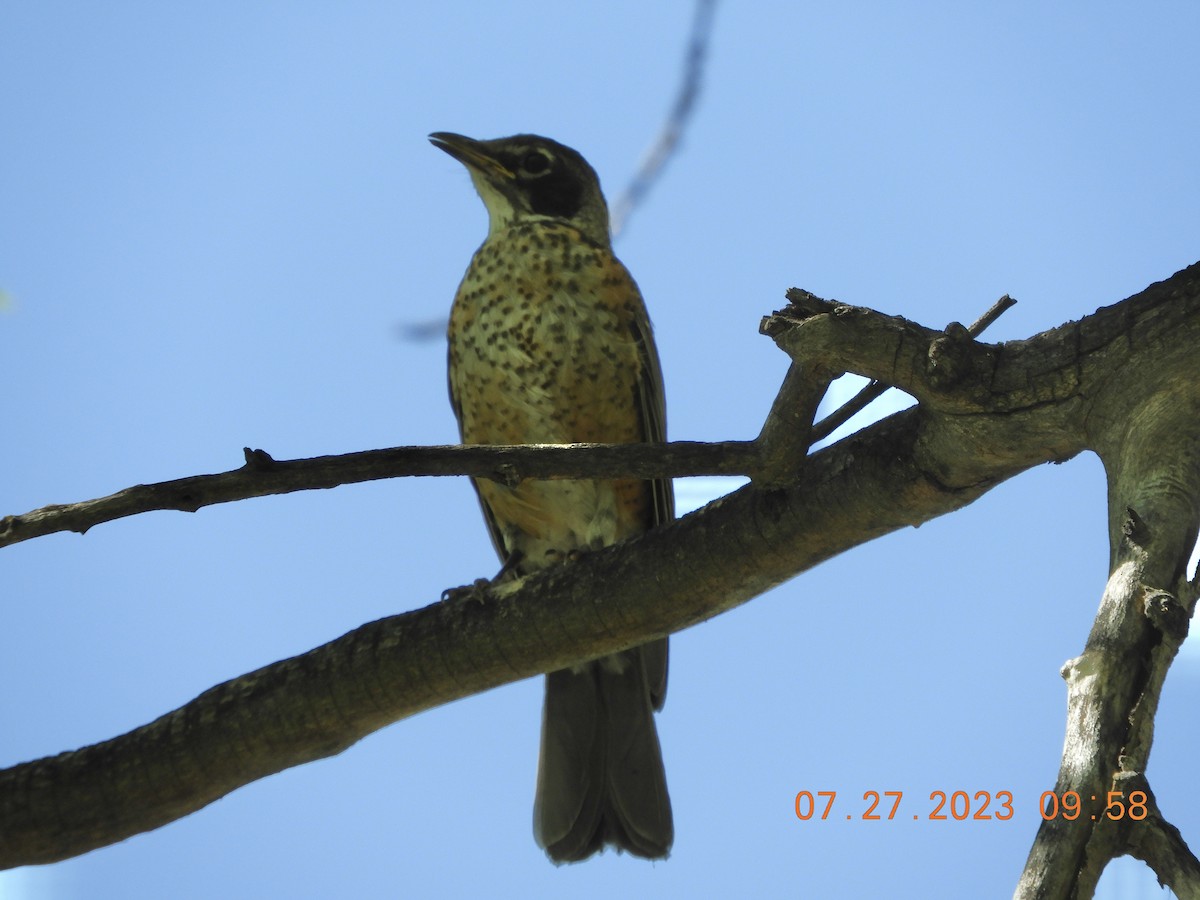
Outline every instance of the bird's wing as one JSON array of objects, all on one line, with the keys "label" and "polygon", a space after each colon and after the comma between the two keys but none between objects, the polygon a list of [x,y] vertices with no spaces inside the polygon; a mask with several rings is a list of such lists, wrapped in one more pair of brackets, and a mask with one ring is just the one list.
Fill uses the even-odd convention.
[{"label": "bird's wing", "polygon": [[[643,440],[649,443],[666,442],[665,390],[661,368],[648,317],[642,309],[631,325],[641,364],[635,399],[639,409]],[[652,482],[654,495],[654,516],[653,525],[661,525],[674,519],[674,499],[670,479],[656,479]]]},{"label": "bird's wing", "polygon": [[[511,558],[511,550],[506,546],[492,510],[480,491],[478,481],[472,477],[471,484],[475,491],[485,518],[485,523],[490,537],[498,556],[502,562],[502,573],[509,563]],[[452,408],[458,422],[463,423],[463,415],[461,403],[456,394],[453,378],[448,376],[448,390]]]},{"label": "bird's wing", "polygon": [[[666,442],[665,388],[661,368],[649,318],[643,308],[633,321],[632,328],[641,364],[635,399],[639,407],[643,438],[648,443]],[[668,642],[665,638],[641,646],[652,706],[659,711],[665,703],[668,669]],[[661,525],[674,520],[674,497],[671,479],[655,479],[650,483],[653,494],[653,525]]]}]

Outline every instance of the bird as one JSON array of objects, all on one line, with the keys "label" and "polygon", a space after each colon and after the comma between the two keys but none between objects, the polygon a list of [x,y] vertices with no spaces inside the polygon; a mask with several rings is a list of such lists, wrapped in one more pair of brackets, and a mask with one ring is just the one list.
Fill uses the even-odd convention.
[{"label": "bird", "polygon": [[[664,442],[665,396],[660,364],[641,290],[612,250],[607,206],[595,171],[576,150],[532,133],[480,141],[451,132],[434,132],[429,141],[465,166],[488,214],[488,230],[456,292],[447,329],[450,395],[463,444]],[[555,864],[581,861],[608,847],[646,859],[666,859],[674,839],[673,817],[655,717],[665,701],[668,661],[667,639],[662,639],[546,675],[534,812],[534,839]],[[481,478],[473,481],[501,567],[496,580],[519,578],[579,554],[632,537],[675,518],[670,480],[621,479],[523,480],[514,487]]]}]

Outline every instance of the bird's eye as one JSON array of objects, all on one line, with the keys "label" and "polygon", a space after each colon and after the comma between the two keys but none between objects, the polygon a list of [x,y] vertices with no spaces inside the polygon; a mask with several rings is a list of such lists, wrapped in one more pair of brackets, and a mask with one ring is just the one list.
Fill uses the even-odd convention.
[{"label": "bird's eye", "polygon": [[523,172],[533,175],[538,175],[544,173],[550,166],[550,160],[547,154],[541,151],[534,150],[528,153],[524,156],[521,162],[521,168]]}]

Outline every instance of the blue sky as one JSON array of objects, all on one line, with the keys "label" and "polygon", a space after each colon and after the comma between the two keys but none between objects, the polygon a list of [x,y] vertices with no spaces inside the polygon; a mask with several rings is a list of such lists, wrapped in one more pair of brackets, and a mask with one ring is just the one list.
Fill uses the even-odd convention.
[{"label": "blue sky", "polygon": [[[425,142],[434,129],[485,137],[539,131],[583,151],[613,197],[631,176],[672,101],[692,4],[601,3],[7,4],[0,8],[2,159],[0,170],[0,357],[3,361],[0,515],[103,495],[133,484],[238,467],[244,445],[286,458],[455,440],[440,343],[403,340],[403,326],[442,319],[487,220],[463,168]],[[1057,669],[1081,650],[1106,577],[1104,475],[1097,459],[1090,456],[1024,473],[959,513],[857,548],[731,613],[674,637],[670,699],[659,721],[678,830],[672,859],[655,865],[611,855],[560,870],[547,863],[529,833],[542,687],[530,680],[397,723],[334,758],[269,777],[161,830],[57,865],[0,874],[0,898],[427,895],[632,896],[1009,896],[1038,825],[1037,796],[1053,785],[1062,743],[1065,690]],[[1020,302],[989,331],[990,340],[1022,338],[1120,299],[1200,259],[1200,101],[1193,55],[1200,14],[1196,3],[818,4],[743,2],[719,8],[703,97],[679,154],[617,244],[649,303],[666,376],[671,437],[694,440],[747,439],[758,432],[787,364],[756,326],[791,285],[938,326],[973,319],[1006,291]],[[0,572],[0,765],[105,740],[175,708],[213,684],[327,641],[366,621],[428,604],[445,589],[497,568],[469,485],[457,478],[367,484],[180,513],[157,513],[6,548]],[[920,809],[933,790],[1012,791],[1018,811],[1012,822],[800,822],[792,811],[797,790],[900,791]],[[1167,680],[1149,774],[1165,814],[1193,841],[1200,830],[1193,760],[1200,653],[1187,649]],[[1104,897],[1162,896],[1136,863],[1107,873]],[[721,487],[680,483],[689,498]]]}]

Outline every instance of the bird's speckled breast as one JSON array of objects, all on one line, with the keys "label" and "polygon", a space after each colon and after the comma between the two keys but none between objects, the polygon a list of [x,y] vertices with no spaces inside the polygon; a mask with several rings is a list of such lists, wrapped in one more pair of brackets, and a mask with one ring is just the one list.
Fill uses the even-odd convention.
[{"label": "bird's speckled breast", "polygon": [[[638,386],[645,374],[632,323],[646,316],[637,286],[610,250],[585,241],[573,228],[556,222],[525,222],[490,237],[476,253],[458,291],[451,314],[449,357],[450,385],[464,443],[501,444],[644,441]],[[501,532],[502,552],[523,549],[535,569],[540,558],[579,547],[603,545],[646,529],[650,498],[646,481],[526,481],[513,490],[488,481],[478,481],[481,498]]]}]

